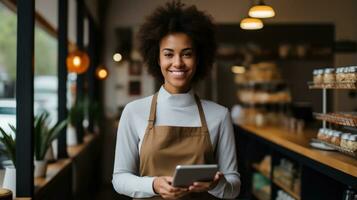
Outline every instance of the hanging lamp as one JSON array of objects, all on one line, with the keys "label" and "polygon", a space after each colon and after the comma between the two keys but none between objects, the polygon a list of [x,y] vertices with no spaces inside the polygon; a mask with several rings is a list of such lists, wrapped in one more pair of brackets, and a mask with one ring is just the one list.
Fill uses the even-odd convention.
[{"label": "hanging lamp", "polygon": [[275,12],[273,8],[270,6],[265,4],[263,0],[260,0],[259,4],[255,5],[249,9],[248,15],[251,17],[256,18],[270,18],[275,16]]},{"label": "hanging lamp", "polygon": [[67,67],[68,72],[73,73],[81,74],[85,72],[86,72],[89,66],[90,62],[89,58],[86,52],[78,50],[76,50],[68,54],[66,61]]},{"label": "hanging lamp", "polygon": [[97,78],[97,79],[101,80],[105,80],[108,76],[109,74],[107,68],[101,65],[102,66],[98,66],[95,72],[95,74]]},{"label": "hanging lamp", "polygon": [[257,18],[245,17],[247,18],[242,19],[240,23],[240,27],[245,30],[258,30],[263,28],[264,26],[262,20],[261,20]]}]

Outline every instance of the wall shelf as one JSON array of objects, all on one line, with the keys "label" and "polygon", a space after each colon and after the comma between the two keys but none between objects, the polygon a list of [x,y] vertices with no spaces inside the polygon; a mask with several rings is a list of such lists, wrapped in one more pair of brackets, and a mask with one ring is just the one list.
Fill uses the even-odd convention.
[{"label": "wall shelf", "polygon": [[321,113],[314,113],[315,118],[319,120],[326,121],[330,123],[336,124],[340,125],[345,126],[357,127],[357,115],[356,115],[349,113],[325,113],[327,114]]},{"label": "wall shelf", "polygon": [[323,151],[312,148],[309,144],[312,138],[316,137],[317,130],[307,130],[302,133],[293,133],[278,127],[269,127],[259,128],[247,125],[236,124],[235,129],[238,152],[240,152],[238,159],[242,182],[246,183],[242,188],[242,194],[246,194],[246,196],[241,196],[249,199],[253,197],[252,184],[249,184],[253,179],[254,172],[259,172],[266,176],[267,173],[262,172],[254,163],[258,163],[267,155],[271,155],[272,162],[270,170],[274,171],[275,166],[278,166],[282,158],[288,159],[293,163],[295,163],[298,171],[299,181],[293,184],[299,184],[298,188],[289,187],[279,182],[278,177],[270,176],[271,190],[271,194],[270,199],[276,199],[278,190],[282,190],[298,200],[323,199],[340,199],[348,187],[350,187],[357,191],[357,160],[351,157],[335,151]]},{"label": "wall shelf", "polygon": [[357,81],[353,82],[336,82],[326,83],[316,84],[313,82],[308,82],[309,89],[357,89]]}]

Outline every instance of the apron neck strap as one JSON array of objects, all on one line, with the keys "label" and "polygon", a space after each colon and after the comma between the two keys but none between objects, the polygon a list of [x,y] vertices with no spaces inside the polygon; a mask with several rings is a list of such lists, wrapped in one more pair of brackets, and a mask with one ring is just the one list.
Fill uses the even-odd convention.
[{"label": "apron neck strap", "polygon": [[208,129],[204,113],[202,105],[199,97],[195,94],[194,96],[196,101],[196,105],[197,103],[199,113],[202,126],[207,132],[208,130]]},{"label": "apron neck strap", "polygon": [[[157,102],[158,93],[155,93],[152,99],[150,111],[150,117],[149,115],[148,125],[149,129],[153,128],[155,123],[156,116],[156,112]],[[198,107],[199,114],[202,126],[207,132],[208,130],[208,129],[204,113],[203,108],[201,104],[201,102],[198,96],[196,94],[194,95],[196,103]]]},{"label": "apron neck strap", "polygon": [[158,93],[159,92],[155,93],[152,99],[150,111],[150,117],[149,115],[148,125],[149,129],[153,128],[155,121],[156,112],[156,108],[157,102]]}]

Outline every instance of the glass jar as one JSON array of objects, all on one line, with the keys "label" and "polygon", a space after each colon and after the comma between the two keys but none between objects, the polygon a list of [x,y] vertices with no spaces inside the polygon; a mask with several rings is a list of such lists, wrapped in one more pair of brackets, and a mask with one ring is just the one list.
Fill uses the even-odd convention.
[{"label": "glass jar", "polygon": [[332,136],[335,131],[330,129],[329,128],[326,132],[326,136],[325,140],[326,142],[331,143]]},{"label": "glass jar", "polygon": [[323,79],[324,83],[334,83],[336,79],[335,70],[335,68],[327,68],[324,70],[324,74]]},{"label": "glass jar", "polygon": [[339,67],[341,68],[337,68],[336,71],[336,81],[339,82],[345,82],[347,79],[346,75],[347,77],[347,74],[345,72],[345,68],[343,67]]},{"label": "glass jar", "polygon": [[314,71],[313,69],[313,80],[314,84],[319,85],[317,84],[322,84],[323,82],[323,70],[319,69],[315,69]]},{"label": "glass jar", "polygon": [[325,136],[325,128],[320,128],[317,135],[317,139],[322,140],[324,140]]},{"label": "glass jar", "polygon": [[348,150],[352,151],[353,152],[357,151],[357,134],[353,134],[355,135],[350,135],[347,143]]},{"label": "glass jar", "polygon": [[348,133],[344,133],[343,135],[342,133],[340,145],[342,148],[349,149],[348,146],[349,136],[352,134]]},{"label": "glass jar", "polygon": [[335,145],[340,146],[341,140],[341,138],[342,132],[338,131],[334,131],[332,135],[331,142],[331,143]]},{"label": "glass jar", "polygon": [[349,71],[348,72],[348,78],[349,82],[356,82],[357,78],[357,66],[352,66],[348,67]]}]

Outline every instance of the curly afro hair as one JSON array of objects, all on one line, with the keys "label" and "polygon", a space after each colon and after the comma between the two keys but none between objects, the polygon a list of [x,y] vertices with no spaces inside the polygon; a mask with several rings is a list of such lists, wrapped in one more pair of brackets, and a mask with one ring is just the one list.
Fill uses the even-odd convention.
[{"label": "curly afro hair", "polygon": [[149,73],[163,82],[164,78],[161,72],[161,69],[158,63],[159,57],[160,42],[162,38],[171,33],[185,33],[192,39],[195,52],[197,56],[197,66],[196,71],[192,80],[194,82],[205,77],[210,70],[214,61],[215,53],[217,47],[215,37],[215,27],[210,16],[203,12],[198,10],[195,6],[191,6],[187,7],[179,1],[172,1],[163,6],[158,7],[152,14],[147,17],[145,23],[140,28],[138,35],[138,39],[140,44],[139,49],[144,61],[148,66]]}]

